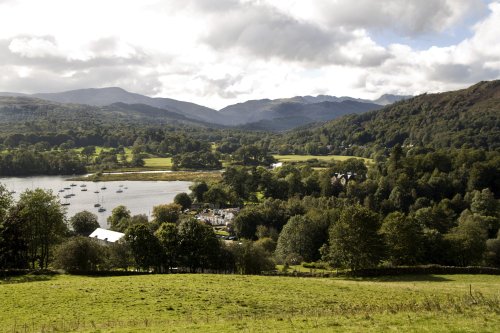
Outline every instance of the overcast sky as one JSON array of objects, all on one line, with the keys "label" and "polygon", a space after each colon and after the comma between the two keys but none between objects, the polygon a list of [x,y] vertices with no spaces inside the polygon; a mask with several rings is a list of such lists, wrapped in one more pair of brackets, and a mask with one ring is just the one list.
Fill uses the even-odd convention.
[{"label": "overcast sky", "polygon": [[500,0],[238,0],[0,0],[0,91],[23,92],[52,92],[82,88],[116,86],[138,93],[190,101],[218,109],[226,105],[251,99],[289,97],[297,95],[345,95],[363,98],[375,98],[384,93],[409,94],[451,90],[464,87],[481,80],[499,79],[500,72]]}]

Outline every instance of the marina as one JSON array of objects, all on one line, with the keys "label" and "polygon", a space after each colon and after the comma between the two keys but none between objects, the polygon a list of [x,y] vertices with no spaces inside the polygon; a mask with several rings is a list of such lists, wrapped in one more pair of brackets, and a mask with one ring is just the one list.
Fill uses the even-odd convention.
[{"label": "marina", "polygon": [[27,189],[41,188],[51,190],[53,194],[59,197],[61,203],[67,211],[66,215],[68,219],[76,213],[85,210],[96,214],[101,227],[107,228],[107,217],[111,215],[112,209],[120,205],[124,205],[130,210],[132,215],[145,214],[150,219],[153,206],[172,202],[176,194],[183,192],[189,193],[191,182],[185,181],[135,181],[103,182],[78,182],[78,184],[67,181],[65,176],[38,176],[34,177],[16,177],[0,178],[0,182],[11,192],[15,200]]}]

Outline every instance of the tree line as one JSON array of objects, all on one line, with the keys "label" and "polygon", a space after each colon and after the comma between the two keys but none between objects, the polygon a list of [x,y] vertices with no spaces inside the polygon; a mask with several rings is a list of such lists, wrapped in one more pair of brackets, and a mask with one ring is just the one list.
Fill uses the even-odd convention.
[{"label": "tree line", "polygon": [[240,243],[226,244],[218,238],[211,227],[189,216],[181,215],[182,203],[186,204],[186,193],[176,196],[177,203],[160,205],[153,208],[153,220],[149,221],[145,215],[132,216],[125,206],[117,206],[108,220],[110,229],[125,232],[125,238],[115,243],[105,245],[88,237],[99,225],[96,215],[86,211],[78,213],[66,221],[64,209],[54,194],[41,189],[29,190],[22,193],[18,201],[14,202],[11,195],[4,187],[0,187],[0,269],[36,269],[61,268],[71,272],[85,272],[116,269],[127,270],[132,268],[148,272],[163,273],[182,270],[190,272],[214,272],[254,274],[274,268],[274,264],[270,258],[271,254],[264,248],[249,241]]},{"label": "tree line", "polygon": [[[441,150],[394,147],[388,156],[380,156],[368,167],[361,158],[330,162],[327,168],[316,169],[307,164],[299,165],[286,164],[273,170],[259,166],[235,166],[227,167],[220,182],[193,182],[190,194],[178,194],[173,203],[154,207],[152,221],[143,215],[132,216],[125,206],[116,207],[108,221],[110,229],[126,233],[124,244],[117,244],[115,248],[130,254],[128,262],[122,254],[108,252],[115,247],[94,246],[106,252],[99,258],[115,258],[95,265],[96,269],[114,266],[110,262],[127,262],[138,269],[167,272],[176,267],[183,267],[189,271],[217,271],[258,272],[272,267],[273,262],[287,264],[318,261],[355,270],[383,265],[402,265],[435,264],[461,266],[475,265],[500,266],[500,238],[498,233],[500,224],[500,153],[469,149]],[[57,244],[90,244],[91,240],[75,240],[69,236],[82,233],[80,225],[91,216],[70,219],[73,234],[69,231],[55,197],[40,190],[24,192],[17,203],[13,203],[8,192],[3,189],[0,240],[3,263],[20,263],[28,267],[48,267]],[[206,207],[241,207],[240,212],[225,230],[240,240],[229,245],[217,238],[212,227],[193,219],[195,212]],[[96,222],[86,227],[86,234],[96,226]],[[61,254],[74,252],[65,249]]]}]

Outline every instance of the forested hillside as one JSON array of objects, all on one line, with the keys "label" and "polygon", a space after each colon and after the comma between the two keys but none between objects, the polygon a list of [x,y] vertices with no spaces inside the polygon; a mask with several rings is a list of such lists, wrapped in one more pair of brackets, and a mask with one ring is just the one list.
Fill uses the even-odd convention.
[{"label": "forested hillside", "polygon": [[420,146],[438,148],[452,147],[457,148],[483,148],[489,150],[494,150],[500,148],[500,81],[481,82],[467,89],[436,94],[426,94],[390,105],[380,110],[357,115],[351,115],[329,122],[317,127],[312,127],[292,132],[276,140],[276,147],[287,146],[291,149],[306,150],[306,145],[314,145],[314,150],[333,151],[340,154],[346,151],[352,154],[371,152],[381,148],[388,148],[399,145],[408,146]]}]

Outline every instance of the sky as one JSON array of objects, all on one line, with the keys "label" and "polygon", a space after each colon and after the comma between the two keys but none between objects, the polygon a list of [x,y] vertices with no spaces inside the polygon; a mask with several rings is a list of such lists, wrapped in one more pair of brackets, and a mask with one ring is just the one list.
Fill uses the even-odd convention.
[{"label": "sky", "polygon": [[460,89],[480,81],[500,78],[500,0],[186,0],[0,0],[0,91],[34,93],[117,86],[139,94],[189,101],[217,109],[246,100],[322,94],[374,99],[385,93],[409,95]]}]

